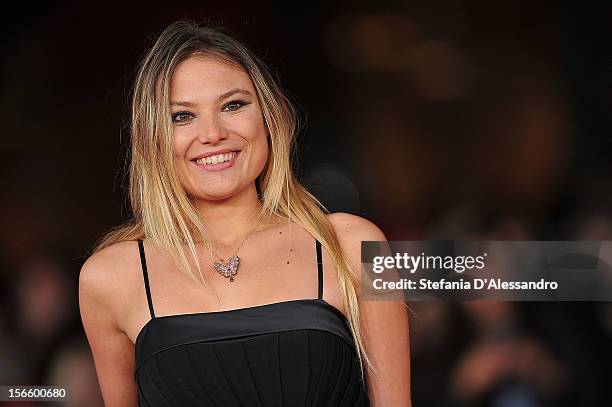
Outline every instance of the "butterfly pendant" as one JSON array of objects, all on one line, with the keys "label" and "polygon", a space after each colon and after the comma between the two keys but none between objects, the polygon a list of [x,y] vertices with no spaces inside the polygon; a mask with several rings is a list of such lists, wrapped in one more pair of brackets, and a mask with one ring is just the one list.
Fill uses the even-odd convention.
[{"label": "butterfly pendant", "polygon": [[238,256],[236,254],[230,258],[228,263],[226,264],[222,262],[223,260],[221,259],[221,263],[215,261],[213,266],[215,270],[225,277],[230,278],[230,282],[233,282],[234,280],[233,276],[237,274],[238,269],[240,260]]}]

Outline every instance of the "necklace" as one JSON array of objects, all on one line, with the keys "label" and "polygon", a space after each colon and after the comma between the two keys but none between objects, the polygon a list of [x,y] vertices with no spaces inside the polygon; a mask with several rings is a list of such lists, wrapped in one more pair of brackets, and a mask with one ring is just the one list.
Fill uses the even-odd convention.
[{"label": "necklace", "polygon": [[[208,241],[206,241],[210,254],[213,264],[212,268],[223,276],[229,279],[230,283],[234,281],[234,277],[237,273],[240,265],[240,259],[238,255],[238,252],[243,245],[247,239],[255,230],[259,225],[261,221],[261,214],[258,218],[258,221],[251,231],[245,236],[240,244],[234,253],[229,259],[227,263],[224,263],[224,259],[220,256],[214,252]],[[213,258],[213,254],[221,261],[216,263]]]}]

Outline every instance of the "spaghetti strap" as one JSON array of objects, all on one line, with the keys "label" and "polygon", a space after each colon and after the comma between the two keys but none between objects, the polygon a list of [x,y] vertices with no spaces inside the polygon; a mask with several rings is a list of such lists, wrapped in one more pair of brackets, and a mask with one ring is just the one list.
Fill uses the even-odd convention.
[{"label": "spaghetti strap", "polygon": [[318,299],[321,300],[323,299],[323,268],[321,250],[321,243],[316,238],[316,252],[317,256],[318,276]]},{"label": "spaghetti strap", "polygon": [[144,282],[150,314],[151,314],[151,318],[155,318],[150,288],[148,275],[146,261],[144,247],[142,239],[138,239],[138,243],[139,249],[142,268]]}]

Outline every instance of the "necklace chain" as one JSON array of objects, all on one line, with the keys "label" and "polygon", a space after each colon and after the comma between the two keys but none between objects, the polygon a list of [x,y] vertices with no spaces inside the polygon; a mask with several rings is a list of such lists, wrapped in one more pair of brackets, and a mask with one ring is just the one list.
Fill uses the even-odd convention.
[{"label": "necklace chain", "polygon": [[[225,277],[229,279],[230,283],[234,281],[234,276],[237,274],[240,263],[240,259],[238,253],[241,248],[248,238],[255,230],[261,222],[261,218],[262,214],[258,215],[258,221],[248,234],[247,233],[233,255],[229,258],[228,263],[224,263],[224,259],[215,252],[214,251],[208,241],[206,239],[205,241],[210,253],[211,261],[213,264],[212,268]],[[216,263],[213,258],[213,254],[221,261]]]}]

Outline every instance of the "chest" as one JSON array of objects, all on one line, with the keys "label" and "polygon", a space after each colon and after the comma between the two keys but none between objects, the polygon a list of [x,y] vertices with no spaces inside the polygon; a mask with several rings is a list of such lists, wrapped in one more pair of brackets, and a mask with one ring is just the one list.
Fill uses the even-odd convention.
[{"label": "chest", "polygon": [[[310,299],[317,298],[320,284],[324,287],[321,298],[343,313],[343,306],[339,290],[336,271],[326,252],[322,249],[318,257],[313,238],[299,239],[292,243],[280,241],[275,244],[253,245],[239,253],[240,263],[232,283],[213,267],[213,262],[205,250],[200,250],[199,259],[206,286],[179,271],[170,261],[152,247],[144,245],[149,297],[143,277],[140,286],[135,287],[123,322],[124,330],[134,343],[140,331],[151,318],[150,308],[153,308],[156,316],[165,316],[224,311],[300,299]],[[321,282],[319,282],[319,261],[321,265]]]}]

